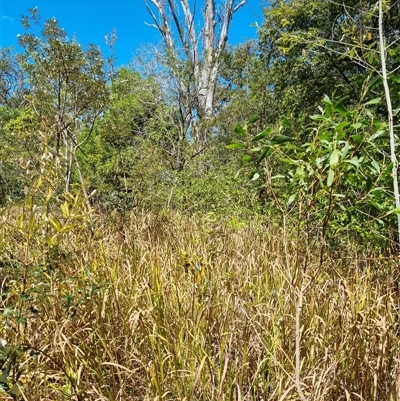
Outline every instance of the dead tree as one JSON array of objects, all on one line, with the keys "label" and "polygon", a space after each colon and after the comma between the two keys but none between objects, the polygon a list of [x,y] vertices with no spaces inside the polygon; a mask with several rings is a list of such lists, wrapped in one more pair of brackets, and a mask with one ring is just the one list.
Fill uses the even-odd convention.
[{"label": "dead tree", "polygon": [[196,14],[197,8],[197,0],[193,1],[193,6],[189,5],[189,0],[143,0],[154,23],[148,25],[157,29],[161,33],[169,65],[177,79],[180,107],[184,109],[185,123],[199,151],[204,150],[209,142],[211,132],[211,128],[208,123],[213,114],[215,99],[215,93],[221,61],[221,56],[227,43],[229,27],[234,13],[245,4],[247,0],[225,0],[221,6],[216,10],[216,0],[203,0],[203,20],[201,28],[197,33],[197,25],[199,21]]}]

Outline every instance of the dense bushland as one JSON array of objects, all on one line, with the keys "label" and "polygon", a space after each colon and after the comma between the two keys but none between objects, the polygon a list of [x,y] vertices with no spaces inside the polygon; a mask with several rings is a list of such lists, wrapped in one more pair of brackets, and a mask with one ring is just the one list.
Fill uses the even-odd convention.
[{"label": "dense bushland", "polygon": [[[21,20],[26,31],[20,38],[21,54],[1,48],[0,73],[0,398],[6,400],[121,400],[224,400],[275,401],[400,400],[399,285],[399,220],[397,166],[399,82],[398,1],[352,2],[343,6],[330,0],[274,2],[266,9],[258,40],[221,49],[201,67],[171,41],[149,63],[116,68],[112,62],[115,33],[108,38],[112,57],[104,59],[97,45],[83,49],[75,39],[71,41],[55,19],[43,22],[36,8]],[[200,70],[219,69],[215,87],[208,88]],[[206,88],[213,96],[204,103]],[[161,15],[169,11],[159,2]]]}]

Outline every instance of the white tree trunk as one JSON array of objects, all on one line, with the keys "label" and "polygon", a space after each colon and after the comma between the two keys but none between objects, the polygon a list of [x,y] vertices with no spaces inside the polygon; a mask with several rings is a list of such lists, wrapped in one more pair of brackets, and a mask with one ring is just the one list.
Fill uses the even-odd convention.
[{"label": "white tree trunk", "polygon": [[[179,85],[179,97],[184,100],[184,106],[187,110],[194,140],[202,147],[206,146],[210,136],[209,130],[201,128],[201,123],[207,121],[212,117],[215,103],[215,93],[221,61],[221,57],[226,45],[230,23],[235,12],[247,2],[247,0],[225,0],[220,9],[216,11],[216,0],[204,0],[203,25],[200,36],[196,32],[196,0],[192,8],[187,0],[147,0],[143,0],[154,22],[148,25],[157,29],[161,34],[168,55],[176,67]],[[186,75],[179,71],[179,61],[184,61],[187,66]],[[172,29],[171,21],[176,29],[177,37],[175,41]],[[184,60],[178,56],[183,49]],[[154,14],[154,7],[158,11],[159,17]],[[184,17],[180,19],[180,11]]]}]

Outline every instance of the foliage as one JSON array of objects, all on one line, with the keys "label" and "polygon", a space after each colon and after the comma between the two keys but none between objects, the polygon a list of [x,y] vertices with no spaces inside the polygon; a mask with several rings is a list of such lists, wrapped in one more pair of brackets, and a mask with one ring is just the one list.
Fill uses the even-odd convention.
[{"label": "foliage", "polygon": [[[331,57],[338,44],[331,41],[346,33],[352,41],[375,17],[364,19],[351,0],[342,13],[334,2],[294,0],[277,4],[267,12],[258,47],[249,42],[221,54],[220,77],[213,100],[216,113],[200,129],[214,127],[206,149],[199,149],[187,127],[178,125],[186,118],[171,86],[160,86],[160,80],[122,67],[110,74],[96,46],[83,51],[75,40],[70,41],[54,19],[42,23],[37,9],[22,21],[28,30],[20,39],[25,51],[15,59],[6,50],[1,69],[0,144],[0,196],[10,199],[0,208],[0,398],[6,400],[145,400],[156,399],[280,401],[285,400],[397,400],[400,369],[398,305],[398,259],[386,255],[394,215],[389,147],[379,73],[363,69],[355,61],[359,54],[323,58],[325,49]],[[375,53],[367,31],[361,47],[350,41],[355,52],[370,46],[363,56]],[[387,35],[398,25],[398,16],[386,15]],[[396,69],[398,48],[393,45],[387,62]],[[390,75],[394,102],[399,100],[396,74]],[[241,174],[234,175],[240,163],[234,152],[241,153]],[[19,86],[19,73],[25,74],[25,85]],[[38,38],[32,31],[37,26],[41,28]],[[350,21],[360,22],[355,30]],[[333,38],[326,34],[333,27]]]},{"label": "foliage", "polygon": [[[39,328],[34,337],[29,334],[32,327],[40,320],[50,318],[52,307],[61,308],[64,319],[68,319],[73,311],[65,288],[61,297],[53,291],[54,285],[65,283],[67,278],[60,268],[65,257],[62,252],[63,244],[69,233],[78,231],[89,224],[90,218],[85,210],[85,203],[79,189],[74,193],[66,192],[59,196],[54,191],[54,184],[60,179],[57,162],[44,140],[41,147],[42,153],[38,168],[32,167],[31,173],[25,182],[25,200],[21,205],[2,210],[2,229],[0,239],[0,263],[2,279],[2,317],[0,325],[1,340],[0,353],[0,391],[4,397],[7,393],[13,400],[26,399],[31,378],[35,375],[43,357],[50,368],[55,361],[45,350],[37,347]],[[58,365],[65,375],[65,385],[58,389],[64,394],[73,396],[76,386],[64,363]],[[54,300],[58,296],[59,303],[54,306]],[[26,186],[30,178],[30,185]]]},{"label": "foliage", "polygon": [[20,106],[25,89],[23,85],[23,73],[18,62],[17,61],[12,48],[6,48],[0,47],[0,105],[7,105],[11,107],[16,107]]},{"label": "foliage", "polygon": [[[54,149],[64,173],[65,187],[68,192],[70,186],[74,167],[80,176],[80,168],[76,155],[82,145],[90,135],[95,121],[104,109],[108,98],[108,91],[106,85],[108,78],[104,63],[99,48],[93,45],[89,45],[86,51],[82,50],[80,44],[75,40],[70,41],[65,31],[59,27],[57,20],[53,18],[46,21],[42,25],[39,11],[37,8],[30,10],[30,15],[22,18],[22,23],[27,32],[19,37],[19,43],[25,52],[18,55],[18,59],[27,81],[29,92],[25,97],[25,101],[52,134],[49,138],[49,145]],[[35,27],[40,28],[40,35],[35,37],[34,31]],[[82,138],[81,132],[85,130],[86,136]],[[80,177],[81,185],[84,178]]]},{"label": "foliage", "polygon": [[11,108],[7,106],[0,106],[0,136],[1,140],[0,155],[0,204],[23,199],[25,187],[30,185],[32,172],[39,167],[42,147],[42,138],[38,135],[33,135],[32,132],[37,132],[40,127],[40,122],[34,112],[29,108]]},{"label": "foliage", "polygon": [[[379,53],[377,49],[378,23],[375,6],[376,2],[368,0],[346,1],[346,4],[326,0],[320,1],[292,0],[287,2],[276,1],[269,7],[265,9],[265,19],[260,31],[260,56],[269,77],[269,84],[275,99],[274,103],[281,115],[287,116],[294,121],[301,120],[314,113],[324,95],[337,98],[348,96],[350,101],[356,103],[360,96],[364,82],[372,71],[380,71]],[[388,44],[397,44],[396,33],[399,29],[398,2],[387,2],[388,11],[385,16],[385,34]],[[398,65],[398,45],[388,51],[389,64],[393,66]],[[271,123],[279,121],[279,117]],[[394,88],[393,93],[397,92]]]},{"label": "foliage", "polygon": [[[346,238],[357,234],[366,241],[371,241],[383,248],[387,247],[386,239],[392,237],[391,230],[393,214],[399,212],[394,209],[392,189],[387,124],[375,116],[374,107],[382,101],[380,97],[364,103],[360,102],[357,108],[346,108],[346,98],[335,101],[326,96],[319,114],[311,116],[312,123],[297,132],[288,120],[284,120],[278,134],[274,134],[272,129],[267,129],[256,135],[251,135],[249,130],[254,120],[243,127],[238,125],[235,132],[244,140],[228,145],[229,149],[245,149],[246,153],[242,158],[244,165],[250,167],[250,178],[262,181],[257,190],[267,189],[281,212],[292,216],[297,225],[306,232],[308,237],[317,242],[328,240],[338,246],[342,240],[346,246]],[[271,158],[279,165],[287,166],[279,172],[270,165]],[[290,137],[281,133],[290,133]]]}]

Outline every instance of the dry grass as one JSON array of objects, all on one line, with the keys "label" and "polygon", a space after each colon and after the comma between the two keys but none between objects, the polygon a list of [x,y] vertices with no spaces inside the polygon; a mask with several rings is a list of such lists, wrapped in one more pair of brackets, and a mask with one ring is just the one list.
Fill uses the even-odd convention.
[{"label": "dry grass", "polygon": [[[98,218],[91,226],[80,225],[60,237],[58,245],[48,249],[42,237],[25,235],[4,221],[1,241],[0,268],[3,293],[1,304],[0,335],[8,344],[0,350],[1,382],[9,390],[0,392],[0,398],[6,400],[189,400],[326,400],[399,400],[399,315],[398,264],[377,260],[362,263],[351,253],[346,260],[327,260],[319,267],[317,254],[303,267],[298,259],[298,247],[282,230],[255,223],[247,228],[234,229],[211,219],[168,215],[163,216],[139,215],[126,217],[110,215]],[[300,359],[296,368],[296,351]]]}]

